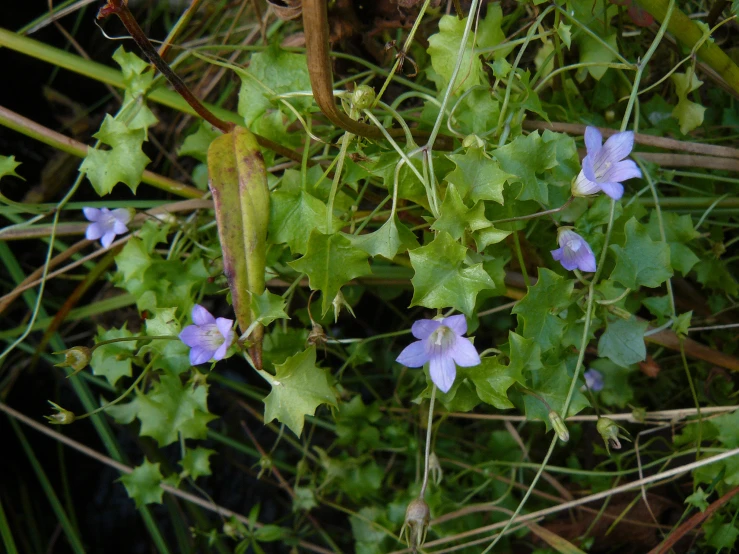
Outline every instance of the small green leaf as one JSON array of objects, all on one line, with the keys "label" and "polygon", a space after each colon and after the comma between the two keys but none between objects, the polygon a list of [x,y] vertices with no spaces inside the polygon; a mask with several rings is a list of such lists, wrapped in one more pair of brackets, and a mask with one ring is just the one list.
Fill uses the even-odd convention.
[{"label": "small green leaf", "polygon": [[497,357],[486,357],[481,360],[481,364],[466,369],[466,375],[475,385],[477,394],[482,401],[499,409],[507,409],[515,407],[508,398],[507,391],[515,382],[525,385],[525,381],[520,369],[517,365],[502,366]]},{"label": "small green leaf", "polygon": [[307,251],[309,234],[306,230],[316,230],[322,233],[335,232],[339,226],[337,221],[332,229],[327,229],[327,207],[322,201],[308,193],[299,189],[282,189],[271,193],[269,232],[269,236],[272,242],[276,244],[287,243],[294,254],[303,254]]},{"label": "small green leaf", "polygon": [[540,268],[537,284],[528,289],[526,296],[513,308],[512,313],[518,314],[523,321],[523,338],[532,339],[545,351],[558,345],[564,330],[565,322],[553,312],[560,312],[570,305],[572,292],[574,287],[574,280],[566,279],[545,268]]},{"label": "small green leaf", "polygon": [[482,290],[495,288],[495,284],[479,263],[469,267],[463,263],[468,249],[452,239],[448,233],[441,231],[429,245],[418,248],[409,252],[412,266],[415,272],[412,282],[415,291],[410,307],[420,305],[429,308],[441,308],[452,307],[470,316],[474,309],[477,293]]},{"label": "small green leaf", "polygon": [[722,523],[721,519],[717,517],[713,517],[704,523],[702,527],[705,533],[705,540],[708,545],[720,551],[725,548],[730,552],[733,548],[736,541],[739,536],[739,530],[731,523]]},{"label": "small green leaf", "polygon": [[689,495],[685,500],[684,503],[689,504],[697,508],[703,513],[709,505],[706,499],[711,495],[706,494],[702,487],[698,487],[693,494]]},{"label": "small green leaf", "polygon": [[463,154],[450,154],[446,157],[456,165],[456,169],[445,176],[445,180],[451,184],[455,185],[462,199],[468,197],[474,202],[481,200],[488,200],[504,204],[503,191],[504,185],[508,180],[515,179],[515,176],[500,169],[499,164],[484,154],[481,148],[470,148]]},{"label": "small green leaf", "polygon": [[636,289],[642,286],[654,288],[659,286],[673,275],[670,263],[670,250],[668,244],[652,241],[645,227],[640,224],[632,217],[626,224],[624,228],[626,239],[624,247],[615,244],[610,246],[611,251],[616,255],[616,265],[610,277],[631,289]]},{"label": "small green leaf", "polygon": [[[103,375],[111,385],[115,385],[120,378],[125,376],[130,377],[132,373],[132,361],[133,353],[136,349],[136,341],[128,340],[100,346],[93,351],[90,363],[94,375]],[[125,325],[119,329],[112,328],[107,331],[98,326],[97,343],[114,339],[133,337],[132,333],[128,330]]]},{"label": "small green leaf", "polygon": [[189,476],[195,479],[201,476],[211,475],[210,461],[209,458],[211,455],[216,454],[216,451],[200,447],[194,449],[186,448],[186,453],[180,463],[183,469],[184,476]]},{"label": "small green leaf", "polygon": [[326,314],[333,300],[341,287],[352,279],[371,273],[367,259],[367,253],[353,246],[349,240],[340,234],[325,234],[313,229],[308,242],[306,254],[299,259],[288,264],[297,271],[308,274],[310,289],[322,291],[322,313]]},{"label": "small green leaf", "polygon": [[326,404],[337,406],[335,395],[329,385],[325,370],[316,366],[316,348],[312,346],[306,350],[289,358],[282,364],[275,364],[276,373],[274,376],[264,370],[258,372],[271,385],[272,389],[269,395],[265,398],[265,424],[275,419],[284,424],[298,436],[302,433],[305,415],[313,415],[319,405]]},{"label": "small green leaf", "polygon": [[626,367],[646,359],[646,347],[644,341],[644,333],[648,325],[647,321],[640,321],[633,317],[627,320],[618,318],[607,324],[606,330],[600,338],[598,344],[598,355],[609,359],[619,366]]},{"label": "small green leaf", "polygon": [[203,163],[207,163],[207,156],[209,145],[222,134],[211,126],[211,125],[203,121],[199,121],[196,132],[187,136],[177,152],[177,156],[190,156],[198,160]]},{"label": "small green leaf", "polygon": [[680,129],[683,134],[688,133],[702,124],[706,108],[688,99],[689,94],[700,87],[703,83],[697,77],[691,67],[686,73],[674,73],[670,76],[676,87],[676,93],[678,97],[678,103],[672,111],[672,116],[676,118],[680,124]]},{"label": "small green leaf", "polygon": [[145,459],[142,465],[136,467],[130,474],[124,475],[118,480],[124,484],[129,497],[134,499],[137,508],[147,504],[154,503],[161,504],[162,500],[163,490],[160,486],[163,480],[159,467],[159,463],[154,464]]},{"label": "small green leaf", "polygon": [[111,150],[90,149],[80,168],[87,176],[97,193],[101,196],[108,194],[118,182],[123,182],[135,193],[144,170],[150,159],[143,153],[142,144],[146,135],[145,130],[130,128],[124,123],[115,119],[107,114],[99,131],[93,136],[111,147]]},{"label": "small green leaf", "polygon": [[149,64],[144,61],[135,54],[126,52],[121,45],[114,53],[112,57],[121,67],[125,86],[124,98],[121,111],[115,118],[120,121],[125,121],[127,126],[131,129],[146,129],[158,121],[156,117],[147,105],[143,98],[151,87],[154,77],[154,72]]},{"label": "small green leaf", "polygon": [[557,28],[557,32],[560,38],[567,47],[569,49],[571,46],[571,25],[566,25],[561,22]]},{"label": "small green leaf", "polygon": [[294,487],[293,508],[293,512],[305,511],[309,511],[313,508],[318,506],[312,487]]},{"label": "small green leaf", "polygon": [[462,200],[455,186],[450,183],[446,191],[446,195],[440,208],[440,217],[432,224],[431,229],[441,231],[445,231],[456,240],[460,239],[464,236],[465,230],[475,231],[491,226],[490,222],[485,218],[485,208],[483,202],[479,202],[472,208],[468,208]]},{"label": "small green leaf", "polygon": [[[578,82],[584,81],[588,73],[596,80],[600,80],[604,75],[608,69],[608,65],[616,59],[616,55],[613,51],[618,52],[618,48],[617,33],[613,33],[604,37],[594,38],[583,33],[578,41],[580,56],[580,63],[595,64],[582,69],[577,75]],[[606,44],[611,47],[609,49]]]},{"label": "small green leaf", "polygon": [[381,256],[391,260],[401,251],[413,249],[418,247],[418,241],[415,236],[400,220],[396,214],[393,219],[389,219],[378,229],[371,233],[360,235],[343,235],[356,247],[366,252],[372,257]]},{"label": "small green leaf", "polygon": [[557,145],[555,140],[546,141],[535,131],[527,136],[520,136],[505,146],[494,151],[494,155],[503,171],[516,177],[508,178],[509,182],[520,182],[522,186],[518,200],[535,200],[547,205],[549,180],[541,179],[536,175],[555,167],[557,163]]},{"label": "small green leaf", "polygon": [[7,176],[13,176],[24,179],[14,171],[14,170],[22,164],[20,162],[16,162],[14,156],[0,156],[0,178]]},{"label": "small green leaf", "polygon": [[181,435],[184,439],[201,439],[207,436],[207,424],[217,417],[208,412],[207,405],[207,385],[192,383],[184,387],[178,376],[162,375],[159,382],[155,384],[147,394],[137,393],[139,408],[137,416],[141,423],[140,435],[153,437],[158,443],[162,447],[177,441]]},{"label": "small green leaf", "polygon": [[[549,418],[549,409],[554,410],[564,419],[563,409],[565,401],[568,395],[572,379],[572,373],[563,361],[558,364],[550,366],[545,365],[540,369],[527,372],[528,388],[546,401],[549,407],[536,397],[529,395],[524,395],[524,403],[527,419],[544,421],[548,429],[552,428]],[[568,416],[574,415],[589,405],[585,396],[576,388],[569,407]]]},{"label": "small green leaf", "polygon": [[260,296],[252,295],[251,302],[251,307],[256,317],[265,327],[277,319],[290,319],[284,310],[286,306],[286,301],[280,296],[273,294],[269,290],[265,290]]}]

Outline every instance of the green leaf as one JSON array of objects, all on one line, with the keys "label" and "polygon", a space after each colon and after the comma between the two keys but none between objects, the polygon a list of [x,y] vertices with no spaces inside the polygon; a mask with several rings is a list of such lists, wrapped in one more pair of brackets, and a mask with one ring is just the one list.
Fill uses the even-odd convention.
[{"label": "green leaf", "polygon": [[541,348],[535,340],[526,338],[510,330],[509,335],[509,345],[510,351],[509,356],[510,360],[509,367],[513,370],[520,372],[524,370],[536,370],[542,368],[541,355]]},{"label": "green leaf", "polygon": [[265,290],[260,296],[252,295],[251,302],[251,306],[256,318],[262,322],[265,327],[277,319],[290,319],[284,310],[286,306],[286,301],[280,296],[273,294],[269,290]]},{"label": "green leaf", "polygon": [[415,272],[412,281],[414,292],[410,307],[420,305],[429,308],[441,308],[452,307],[470,316],[474,309],[477,293],[482,290],[495,288],[495,284],[479,263],[468,267],[463,263],[468,249],[458,243],[447,233],[441,231],[429,245],[418,248],[409,252],[411,264]]},{"label": "green leaf", "polygon": [[557,144],[555,140],[546,140],[536,131],[526,136],[520,136],[505,146],[496,150],[493,154],[504,171],[516,177],[507,179],[511,182],[518,182],[522,184],[521,191],[518,196],[518,200],[536,200],[548,206],[548,180],[540,179],[537,175],[555,167],[557,163]]},{"label": "green leaf", "polygon": [[739,447],[739,433],[737,433],[737,429],[739,429],[739,409],[730,413],[722,415],[710,421],[718,431],[718,440],[722,443],[724,447],[731,449]]},{"label": "green leaf", "polygon": [[703,513],[709,505],[706,499],[710,496],[710,494],[706,494],[702,487],[698,487],[693,494],[689,495],[685,500],[684,503],[689,504],[697,508]]},{"label": "green leaf", "polygon": [[699,283],[711,288],[721,290],[736,296],[739,292],[739,286],[733,274],[729,271],[724,263],[710,254],[708,257],[701,260],[699,264],[695,267],[696,277]]},{"label": "green leaf", "polygon": [[[136,341],[130,340],[108,344],[98,347],[93,351],[90,364],[94,375],[103,375],[112,386],[122,377],[130,377],[132,373],[132,360],[133,354],[136,349]],[[119,329],[112,328],[106,331],[99,327],[96,342],[101,342],[114,339],[133,337],[132,333],[128,330],[125,325]]]},{"label": "green leaf", "polygon": [[130,474],[124,475],[118,480],[124,484],[129,497],[134,499],[137,508],[147,504],[154,503],[161,504],[162,500],[163,490],[160,485],[164,479],[159,469],[160,463],[154,464],[145,459],[142,465],[136,467]]},{"label": "green leaf", "polygon": [[[500,230],[491,225],[475,232],[474,232],[473,237],[477,247],[478,252],[482,252],[488,245],[500,243],[513,232]],[[483,203],[481,201],[478,205]]]},{"label": "green leaf", "polygon": [[150,159],[143,153],[142,144],[146,135],[145,130],[129,128],[126,124],[113,118],[108,113],[99,131],[93,136],[111,147],[111,150],[90,149],[80,167],[80,171],[84,171],[99,196],[110,193],[115,185],[119,182],[123,182],[135,193],[143,172]]},{"label": "green leaf", "polygon": [[344,284],[357,277],[369,274],[370,270],[367,260],[367,253],[353,246],[349,240],[340,234],[325,234],[315,230],[310,233],[306,254],[299,259],[288,264],[297,271],[305,273],[309,276],[309,284],[312,290],[320,290],[322,294],[322,314],[326,314],[334,298]]},{"label": "green leaf", "polygon": [[[681,216],[673,212],[663,212],[662,217],[666,240],[670,249],[670,261],[673,268],[685,275],[700,260],[686,244],[697,238],[699,234],[694,228],[691,217],[687,215]],[[647,227],[651,238],[656,241],[662,240],[656,209],[650,213],[650,219]]]},{"label": "green leaf", "polygon": [[488,200],[504,204],[503,191],[504,185],[508,180],[515,179],[515,175],[509,174],[502,170],[497,162],[484,154],[481,148],[470,148],[463,154],[450,154],[446,157],[456,165],[456,169],[445,176],[445,181],[456,186],[462,199],[468,197],[474,202],[481,200]]},{"label": "green leaf", "polygon": [[705,540],[708,545],[718,550],[725,549],[730,552],[733,548],[737,538],[739,537],[739,530],[731,523],[723,523],[719,517],[714,517],[707,520],[702,527],[705,533]]},{"label": "green leaf", "polygon": [[[613,33],[604,37],[597,39],[583,33],[578,41],[580,56],[580,63],[595,63],[600,64],[583,68],[577,75],[578,81],[583,82],[586,76],[585,70],[596,80],[600,80],[608,69],[607,65],[615,60],[616,56],[612,51],[618,51],[617,33]],[[611,46],[610,50],[603,42]]]},{"label": "green leaf", "polygon": [[[545,365],[540,369],[527,372],[527,377],[530,381],[527,387],[546,401],[550,408],[564,418],[563,409],[570,387],[572,379],[572,373],[563,361],[558,364],[549,366]],[[524,403],[527,419],[532,420],[539,420],[545,422],[548,430],[552,427],[549,418],[549,408],[537,398],[529,395],[524,395]],[[583,394],[576,388],[569,407],[568,416],[574,415],[590,405]]]},{"label": "green leaf", "polygon": [[147,105],[143,98],[151,87],[154,79],[154,72],[149,65],[135,54],[126,52],[121,45],[114,53],[112,57],[121,67],[125,89],[122,109],[115,119],[125,122],[130,129],[143,129],[146,133],[146,129],[159,121]]},{"label": "green leaf", "polygon": [[181,435],[185,439],[204,439],[207,434],[207,424],[217,417],[207,411],[207,385],[193,382],[184,387],[178,376],[163,375],[147,394],[137,393],[139,408],[137,416],[141,423],[140,435],[153,437],[161,447],[177,441]]},{"label": "green leaf", "polygon": [[[291,53],[283,50],[273,42],[265,51],[252,54],[248,69],[238,71],[242,79],[241,88],[239,92],[238,112],[244,119],[245,126],[249,127],[273,105],[268,97],[287,92],[311,90],[305,54]],[[311,103],[310,99],[300,98],[288,100],[300,111],[305,110]]]},{"label": "green leaf", "polygon": [[[150,353],[152,356],[152,369],[161,370],[173,375],[178,375],[190,369],[191,365],[189,359],[189,348],[179,340],[154,340],[140,349],[139,354]],[[182,329],[176,314],[178,308],[171,308],[154,308],[150,310],[155,317],[146,320],[146,336],[170,336],[177,337]]]},{"label": "green leaf", "polygon": [[490,222],[485,218],[485,207],[483,202],[478,202],[473,208],[469,208],[465,205],[456,188],[453,184],[449,184],[446,194],[440,209],[440,217],[432,224],[431,229],[439,231],[446,231],[450,236],[456,240],[460,239],[464,236],[465,230],[475,231],[491,226]]},{"label": "green leaf", "polygon": [[259,372],[262,377],[269,382],[272,388],[270,393],[265,399],[265,424],[276,419],[293,431],[297,436],[301,435],[306,415],[314,415],[315,411],[320,404],[327,404],[337,406],[335,395],[329,385],[325,370],[316,366],[316,350],[314,345],[306,350],[289,358],[282,364],[275,364],[276,373],[274,376],[263,370]]},{"label": "green leaf", "polygon": [[186,453],[180,463],[183,469],[183,477],[189,476],[195,479],[201,476],[211,475],[210,461],[209,458],[211,455],[216,454],[216,451],[202,447],[198,447],[194,449],[186,448]]},{"label": "green leaf", "polygon": [[589,368],[595,369],[602,374],[604,383],[603,389],[598,394],[599,401],[606,406],[614,406],[623,409],[634,399],[634,391],[629,382],[629,378],[631,374],[638,370],[634,367],[624,367],[615,363],[610,360],[605,358],[592,361]]},{"label": "green leaf", "polygon": [[207,163],[207,156],[209,145],[222,134],[206,122],[200,120],[196,132],[187,136],[177,152],[177,156],[190,156],[198,160],[203,163]]},{"label": "green leaf", "polygon": [[563,333],[565,322],[554,312],[559,312],[570,306],[572,293],[574,286],[574,280],[563,278],[547,268],[540,268],[537,283],[528,289],[526,296],[512,309],[512,313],[519,314],[519,322],[523,319],[523,338],[532,339],[545,351],[558,345]]},{"label": "green leaf", "polygon": [[0,178],[7,176],[13,176],[24,179],[14,171],[14,170],[22,164],[20,162],[16,162],[14,156],[0,156]]},{"label": "green leaf", "polygon": [[557,32],[560,38],[567,47],[569,49],[571,46],[571,25],[567,25],[560,23],[557,28]]},{"label": "green leaf", "polygon": [[417,248],[419,244],[414,233],[409,230],[400,220],[396,214],[392,219],[388,219],[380,228],[371,233],[360,235],[343,235],[356,247],[364,251],[373,257],[382,256],[391,260],[401,251]]},{"label": "green leaf", "polygon": [[656,288],[672,276],[672,271],[670,263],[670,250],[667,244],[653,241],[649,236],[646,228],[640,224],[632,217],[625,225],[624,230],[627,239],[623,247],[615,244],[610,246],[611,251],[616,255],[616,265],[610,277],[631,289],[636,289],[642,286]]},{"label": "green leaf", "polygon": [[282,189],[271,193],[269,229],[268,235],[274,244],[287,243],[294,254],[302,254],[307,251],[309,234],[306,230],[315,230],[321,233],[335,232],[339,226],[338,221],[334,219],[334,226],[331,230],[327,229],[327,207],[321,200],[304,191],[297,189],[286,190]]},{"label": "green leaf", "polygon": [[487,357],[482,359],[480,365],[466,369],[466,375],[475,385],[477,394],[482,401],[499,409],[507,409],[515,407],[508,398],[507,391],[516,381],[525,386],[525,380],[519,367],[515,365],[504,366],[499,362],[498,357]]},{"label": "green leaf", "polygon": [[678,97],[678,103],[672,111],[672,116],[676,118],[680,124],[680,129],[683,134],[688,133],[702,124],[706,108],[688,99],[689,94],[700,87],[704,83],[697,78],[693,70],[689,69],[686,73],[674,73],[670,76],[676,87],[676,93]]},{"label": "green leaf", "polygon": [[[478,33],[469,32],[467,43],[463,50],[458,72],[453,87],[454,94],[459,94],[473,87],[486,82],[486,77],[482,67],[482,63],[473,47],[484,48],[495,46],[504,40],[505,35],[501,28],[502,16],[502,11],[499,4],[491,4],[488,8],[486,18],[479,23]],[[462,38],[468,18],[460,19],[456,16],[446,15],[439,20],[439,32],[429,37],[429,46],[427,50],[433,69],[431,77],[435,82],[438,90],[444,90],[450,81],[457,61]],[[496,51],[495,58],[503,58],[511,49]],[[477,43],[473,43],[476,37]]]},{"label": "green leaf", "polygon": [[619,318],[607,323],[606,330],[600,338],[598,344],[598,355],[609,359],[619,366],[626,367],[646,359],[646,347],[644,341],[644,333],[649,324],[645,321],[639,321],[633,316],[627,320]]},{"label": "green leaf", "polygon": [[293,512],[305,511],[309,511],[313,508],[318,506],[312,487],[307,486],[305,487],[294,487],[293,508]]}]

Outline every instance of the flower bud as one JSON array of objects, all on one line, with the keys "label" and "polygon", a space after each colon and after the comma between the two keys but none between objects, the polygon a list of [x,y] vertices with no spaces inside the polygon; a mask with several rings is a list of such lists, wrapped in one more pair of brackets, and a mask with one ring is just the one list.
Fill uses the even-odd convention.
[{"label": "flower bud", "polygon": [[400,533],[401,537],[405,535],[406,543],[415,553],[417,548],[421,547],[425,542],[430,519],[430,511],[427,503],[421,498],[416,498],[408,505],[404,523]]},{"label": "flower bud", "polygon": [[429,459],[429,470],[433,481],[437,486],[441,483],[443,476],[443,471],[441,467],[439,459],[435,452],[431,452]]},{"label": "flower bud", "polygon": [[621,449],[621,444],[619,438],[623,438],[629,440],[625,435],[621,433],[621,427],[608,417],[600,417],[597,422],[596,428],[603,439],[604,440],[607,452],[610,453],[610,447],[617,449]]},{"label": "flower bud", "polygon": [[260,468],[257,477],[258,481],[265,473],[269,475],[272,473],[273,466],[273,462],[270,456],[264,456],[259,460],[258,464]]},{"label": "flower bud", "polygon": [[484,141],[478,136],[474,134],[472,134],[465,137],[463,141],[463,147],[467,149],[470,148],[477,148],[482,149],[485,145]]},{"label": "flower bud", "polygon": [[75,421],[76,417],[74,413],[63,408],[51,401],[48,403],[58,412],[48,416],[43,416],[52,424],[63,425],[67,425],[72,423]]},{"label": "flower bud", "polygon": [[91,358],[91,351],[89,348],[82,346],[75,346],[75,347],[62,351],[53,353],[56,354],[63,354],[65,358],[63,362],[55,365],[57,367],[71,367],[74,371],[71,375],[75,374],[87,367]]},{"label": "flower bud", "polygon": [[375,101],[375,91],[370,86],[364,85],[360,85],[353,91],[351,99],[352,104],[355,109],[360,110],[369,109]]},{"label": "flower bud", "polygon": [[548,415],[553,428],[559,439],[564,442],[568,442],[569,438],[569,432],[564,422],[560,416],[555,410],[551,410]]}]

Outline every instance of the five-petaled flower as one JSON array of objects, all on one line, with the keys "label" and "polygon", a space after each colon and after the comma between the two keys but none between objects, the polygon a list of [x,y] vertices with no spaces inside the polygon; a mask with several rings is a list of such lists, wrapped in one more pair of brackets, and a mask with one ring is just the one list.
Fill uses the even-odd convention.
[{"label": "five-petaled flower", "polygon": [[587,153],[582,162],[582,169],[572,185],[572,195],[577,196],[583,196],[594,195],[601,191],[615,200],[619,199],[623,196],[624,188],[621,183],[625,180],[642,176],[641,172],[634,161],[625,159],[631,152],[634,142],[634,132],[620,132],[613,135],[602,145],[602,136],[597,128],[588,126],[585,132],[585,142]]},{"label": "five-petaled flower", "polygon": [[437,320],[424,319],[416,321],[412,326],[411,333],[419,340],[406,347],[397,358],[396,361],[408,367],[421,367],[429,361],[429,370],[432,381],[443,392],[448,392],[452,386],[456,376],[456,365],[463,367],[472,367],[480,364],[480,357],[469,339],[462,336],[467,330],[467,323],[464,315],[456,315]]},{"label": "five-petaled flower", "polygon": [[585,371],[583,376],[584,376],[587,387],[593,392],[598,392],[603,389],[604,385],[604,381],[603,376],[600,372],[594,369],[590,369]]},{"label": "five-petaled flower", "polygon": [[594,272],[596,269],[596,263],[595,256],[590,246],[584,238],[567,227],[560,227],[558,230],[558,243],[561,247],[551,251],[554,260],[559,261],[566,270],[570,271],[576,269],[585,272]]},{"label": "five-petaled flower", "polygon": [[186,327],[181,332],[179,337],[186,345],[191,347],[189,358],[192,365],[198,365],[213,360],[217,361],[224,358],[227,350],[234,340],[233,321],[225,318],[216,318],[206,309],[199,305],[195,305],[192,310],[192,319],[194,324]]},{"label": "five-petaled flower", "polygon": [[84,207],[83,212],[86,219],[91,222],[86,229],[86,239],[93,240],[101,239],[101,243],[104,248],[108,248],[113,241],[116,235],[121,235],[128,231],[127,224],[131,219],[131,211],[124,208],[113,209],[112,211],[107,208],[100,208]]}]

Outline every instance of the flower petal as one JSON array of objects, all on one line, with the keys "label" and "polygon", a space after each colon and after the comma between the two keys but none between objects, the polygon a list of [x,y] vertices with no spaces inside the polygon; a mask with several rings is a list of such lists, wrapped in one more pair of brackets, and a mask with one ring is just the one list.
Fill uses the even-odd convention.
[{"label": "flower petal", "polygon": [[192,310],[192,319],[194,324],[196,325],[215,324],[216,322],[214,316],[206,309],[202,306],[196,304]]},{"label": "flower petal", "polygon": [[552,256],[555,261],[559,261],[562,259],[564,248],[560,247],[560,248],[551,251]]},{"label": "flower petal", "polygon": [[233,320],[228,319],[220,317],[216,319],[215,323],[217,327],[223,338],[227,340],[231,334],[232,336],[233,334],[232,328],[233,324]]},{"label": "flower petal", "polygon": [[464,337],[458,337],[454,344],[448,353],[459,367],[472,367],[480,364],[481,362],[479,355],[470,340]]},{"label": "flower petal", "polygon": [[112,229],[115,235],[120,235],[124,234],[128,232],[128,230],[127,226],[123,223],[117,220],[113,220],[113,224]]},{"label": "flower petal", "polygon": [[425,340],[437,329],[442,325],[442,322],[438,320],[426,319],[422,319],[413,323],[411,330],[414,337],[421,340]]},{"label": "flower petal", "polygon": [[217,349],[213,355],[213,359],[217,361],[222,360],[225,356],[227,351],[230,344],[224,341],[222,345]]},{"label": "flower petal", "polygon": [[562,248],[562,255],[560,260],[559,260],[561,264],[566,270],[571,271],[578,268],[578,264],[573,251],[568,248]]},{"label": "flower petal", "polygon": [[104,235],[106,231],[104,227],[100,223],[96,222],[91,224],[87,226],[85,235],[88,240],[96,240],[100,238]]},{"label": "flower petal", "polygon": [[200,347],[193,347],[190,352],[189,358],[192,365],[197,365],[208,362],[213,356],[214,352],[208,349]]},{"label": "flower petal", "polygon": [[445,318],[440,322],[449,328],[456,334],[460,336],[465,334],[467,331],[467,323],[466,319],[464,315],[459,314]]},{"label": "flower petal", "polygon": [[588,388],[594,392],[598,392],[602,389],[604,385],[604,381],[603,376],[600,372],[594,369],[590,369],[584,373],[584,377]]},{"label": "flower petal", "polygon": [[632,178],[640,178],[642,174],[636,163],[632,160],[624,160],[614,164],[603,173],[601,180],[605,182],[617,182],[619,183]]},{"label": "flower petal", "polygon": [[83,214],[87,220],[93,222],[98,221],[101,215],[101,210],[97,208],[89,207],[83,207]]},{"label": "flower petal", "polygon": [[186,345],[192,347],[200,346],[202,341],[202,332],[200,328],[196,325],[189,325],[182,330],[179,335],[180,340]]},{"label": "flower petal", "polygon": [[573,253],[572,259],[574,260],[579,270],[585,272],[594,272],[596,269],[596,262],[594,254],[587,243],[583,240],[583,247],[579,250]]},{"label": "flower petal", "polygon": [[601,149],[602,145],[602,136],[600,132],[596,127],[588,126],[586,128],[584,136],[586,148],[588,156],[596,156]]},{"label": "flower petal", "polygon": [[583,168],[576,179],[572,184],[572,196],[588,196],[596,194],[601,191],[599,185],[593,180],[587,178],[585,171],[585,162],[588,158],[586,157],[583,161]]},{"label": "flower petal", "polygon": [[624,187],[621,183],[613,182],[605,182],[600,184],[601,188],[604,193],[610,197],[615,200],[619,200],[623,195],[624,191]]},{"label": "flower petal", "polygon": [[111,245],[115,238],[116,234],[114,231],[107,231],[102,237],[101,239],[101,243],[103,247],[103,248],[107,248]]},{"label": "flower petal", "polygon": [[111,211],[112,216],[119,222],[125,225],[130,222],[131,218],[131,211],[125,208],[118,208]]},{"label": "flower petal", "polygon": [[456,375],[456,367],[452,358],[446,353],[438,353],[431,358],[429,370],[430,376],[435,385],[444,393],[448,392],[451,388],[454,382]]},{"label": "flower petal", "polygon": [[603,146],[599,157],[602,157],[604,161],[608,161],[613,164],[627,157],[632,151],[634,143],[634,134],[631,130],[614,134],[608,138]]},{"label": "flower petal", "polygon": [[412,343],[404,349],[396,359],[396,362],[411,368],[422,367],[425,363],[429,361],[429,356],[426,347],[425,341],[421,340]]}]

